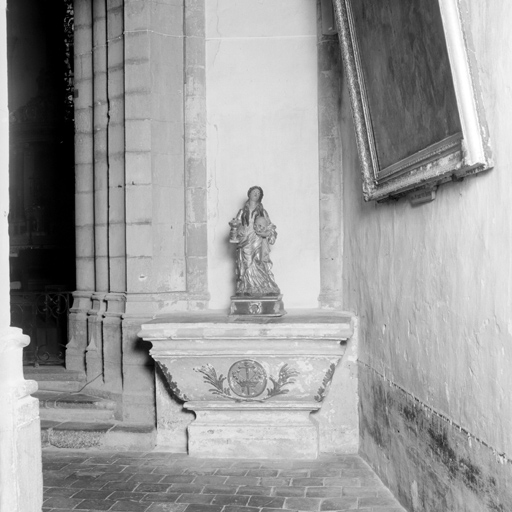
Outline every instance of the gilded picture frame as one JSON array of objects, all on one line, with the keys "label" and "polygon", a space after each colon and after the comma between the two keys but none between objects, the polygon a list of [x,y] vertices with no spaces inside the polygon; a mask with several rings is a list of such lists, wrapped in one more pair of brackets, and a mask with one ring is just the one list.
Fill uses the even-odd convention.
[{"label": "gilded picture frame", "polygon": [[421,189],[433,189],[442,183],[493,168],[488,132],[477,82],[477,70],[468,47],[471,41],[460,12],[458,0],[378,0],[333,0],[341,50],[350,96],[363,181],[363,196],[366,201],[394,199]]}]

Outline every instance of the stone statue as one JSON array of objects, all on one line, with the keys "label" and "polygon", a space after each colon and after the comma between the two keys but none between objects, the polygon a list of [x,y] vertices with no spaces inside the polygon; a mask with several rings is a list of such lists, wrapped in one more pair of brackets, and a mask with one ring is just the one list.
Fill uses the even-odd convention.
[{"label": "stone statue", "polygon": [[272,271],[272,263],[270,259],[270,246],[275,243],[277,235],[276,229],[262,203],[263,191],[260,186],[253,186],[247,191],[248,199],[244,206],[230,222],[230,243],[237,244],[236,253],[236,294],[232,297],[231,314],[247,314],[267,316],[280,316],[285,313],[282,307],[280,290],[275,281]]}]

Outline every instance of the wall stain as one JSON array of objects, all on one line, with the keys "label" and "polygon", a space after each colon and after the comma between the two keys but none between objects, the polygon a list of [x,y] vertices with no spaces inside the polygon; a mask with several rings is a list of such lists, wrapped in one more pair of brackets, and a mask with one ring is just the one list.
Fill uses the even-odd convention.
[{"label": "wall stain", "polygon": [[[362,363],[360,374],[360,416],[362,440],[362,453],[372,454],[368,459],[376,469],[387,468],[380,476],[405,506],[412,508],[411,486],[414,480],[423,482],[415,501],[423,510],[449,510],[455,512],[489,510],[493,512],[512,512],[512,495],[509,484],[512,478],[512,466],[510,459],[505,459],[507,463],[500,463],[493,448],[450,420],[447,416],[440,414],[368,366]],[[387,481],[387,473],[396,475],[394,480]]]},{"label": "wall stain", "polygon": [[458,471],[457,457],[455,451],[450,447],[446,432],[437,432],[431,427],[427,429],[431,439],[431,443],[430,445],[433,451],[438,454],[442,463],[446,466],[451,476],[455,478]]},{"label": "wall stain", "polygon": [[495,512],[508,512],[504,507],[502,504],[496,503],[491,498],[488,503],[489,509],[490,511]]}]

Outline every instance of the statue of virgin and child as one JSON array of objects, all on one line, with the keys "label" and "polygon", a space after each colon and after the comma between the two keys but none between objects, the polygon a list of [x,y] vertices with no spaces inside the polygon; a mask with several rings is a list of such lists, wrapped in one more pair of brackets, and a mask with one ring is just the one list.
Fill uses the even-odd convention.
[{"label": "statue of virgin and child", "polygon": [[275,281],[272,271],[272,263],[270,259],[270,246],[274,244],[277,236],[276,227],[271,221],[269,216],[262,203],[263,191],[260,186],[254,186],[249,189],[247,194],[248,198],[244,206],[230,222],[230,242],[236,244],[236,293],[234,298],[245,297],[259,298],[266,297],[280,297],[280,290]]}]

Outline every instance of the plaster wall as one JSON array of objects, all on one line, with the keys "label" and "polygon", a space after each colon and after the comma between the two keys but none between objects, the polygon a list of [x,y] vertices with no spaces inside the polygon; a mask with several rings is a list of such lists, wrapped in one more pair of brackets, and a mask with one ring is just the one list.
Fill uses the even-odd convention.
[{"label": "plaster wall", "polygon": [[[345,224],[344,283],[345,308],[355,310],[360,318],[360,368],[365,376],[360,382],[362,451],[410,510],[492,510],[511,510],[511,490],[500,486],[501,477],[510,471],[512,455],[512,402],[509,397],[512,386],[512,320],[512,218],[509,208],[512,198],[512,149],[510,142],[512,119],[510,115],[512,70],[510,66],[512,5],[505,0],[486,2],[463,0],[460,6],[478,66],[480,85],[494,153],[495,167],[491,172],[440,187],[434,202],[413,208],[406,199],[384,204],[364,203],[347,91],[344,91],[343,123],[344,213]],[[448,497],[440,502],[433,484],[445,470]],[[422,425],[417,415],[407,413],[420,408],[423,412]],[[394,413],[402,416],[401,423],[391,418]],[[467,467],[473,468],[472,477],[468,477]],[[466,433],[455,438],[454,431]]]},{"label": "plaster wall", "polygon": [[271,254],[276,280],[284,296],[285,307],[317,307],[320,288],[318,145],[316,0],[263,0],[256,2],[245,2],[238,0],[211,0],[206,3],[206,77],[208,205],[208,265],[210,309],[228,308],[230,296],[234,293],[234,247],[228,243],[229,229],[228,223],[244,204],[248,187],[259,184],[265,192],[263,203],[278,231],[278,237]]}]

